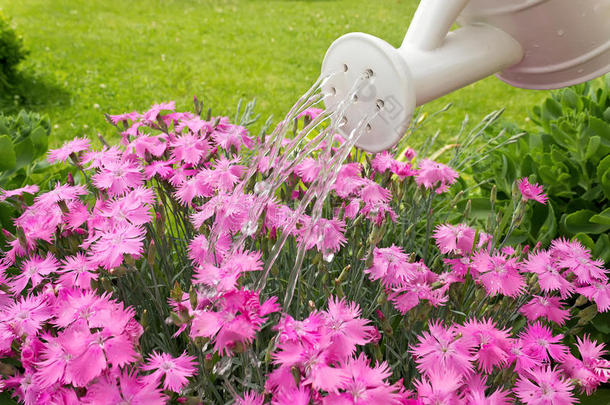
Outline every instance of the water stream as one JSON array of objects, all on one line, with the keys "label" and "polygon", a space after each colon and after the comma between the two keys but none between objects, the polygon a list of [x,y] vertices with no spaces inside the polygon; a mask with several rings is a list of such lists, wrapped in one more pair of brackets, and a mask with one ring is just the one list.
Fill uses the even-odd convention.
[{"label": "water stream", "polygon": [[[250,166],[243,179],[234,189],[233,195],[243,194],[247,185],[261,172],[260,167],[268,163],[269,169],[266,176],[254,185],[255,198],[248,211],[248,220],[235,240],[227,257],[242,251],[248,238],[256,234],[259,226],[259,221],[269,203],[273,201],[276,193],[293,172],[298,164],[321,148],[317,159],[321,165],[318,176],[312,181],[305,193],[295,206],[294,213],[283,227],[281,234],[274,245],[256,284],[258,290],[264,289],[271,269],[281,252],[288,238],[296,229],[299,219],[311,208],[310,220],[298,245],[296,257],[289,278],[283,305],[284,310],[288,309],[292,300],[307,248],[307,241],[314,240],[321,242],[324,237],[324,228],[321,221],[324,204],[331,191],[342,165],[358,140],[370,128],[368,124],[379,112],[378,108],[373,104],[370,109],[344,138],[337,148],[333,148],[335,135],[347,124],[346,111],[358,100],[356,96],[371,79],[370,73],[365,72],[358,78],[349,92],[334,108],[325,108],[318,116],[297,132],[292,139],[287,140],[288,135],[299,115],[309,108],[322,104],[330,94],[323,93],[323,85],[335,74],[340,74],[344,72],[336,72],[329,76],[319,78],[314,84],[295,104],[283,120],[258,148]],[[221,229],[216,220],[209,234],[209,252],[213,251],[215,243],[221,235]],[[325,261],[332,261],[334,252],[322,252]]]}]

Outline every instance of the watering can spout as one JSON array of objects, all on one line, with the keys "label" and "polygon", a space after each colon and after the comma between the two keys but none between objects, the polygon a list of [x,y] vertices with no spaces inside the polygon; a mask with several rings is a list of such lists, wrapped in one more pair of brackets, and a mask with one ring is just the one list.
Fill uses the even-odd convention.
[{"label": "watering can spout", "polygon": [[[415,108],[428,102],[495,73],[503,80],[518,87],[546,89],[562,87],[591,79],[610,71],[610,4],[609,0],[422,0],[415,14],[401,46],[397,49],[381,39],[362,33],[350,33],[336,40],[328,50],[322,65],[322,73],[330,77],[325,84],[327,108],[336,106],[363,72],[372,72],[368,85],[362,89],[342,119],[346,121],[343,131],[348,135],[356,123],[376,106],[379,110],[367,127],[367,132],[359,139],[357,146],[372,153],[388,149],[397,143],[405,133]],[[455,22],[460,24],[460,28],[450,31]]]}]

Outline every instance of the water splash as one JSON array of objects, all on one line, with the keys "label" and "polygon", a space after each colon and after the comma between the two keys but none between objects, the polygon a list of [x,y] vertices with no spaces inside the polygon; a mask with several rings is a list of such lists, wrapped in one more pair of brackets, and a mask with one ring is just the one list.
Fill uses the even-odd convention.
[{"label": "water splash", "polygon": [[[299,242],[294,263],[289,276],[288,285],[284,300],[284,311],[290,306],[301,270],[302,263],[308,248],[307,241],[324,238],[324,228],[322,221],[323,208],[344,161],[362,135],[370,128],[369,123],[380,111],[375,105],[360,120],[337,148],[333,148],[335,136],[346,124],[345,114],[352,104],[356,102],[356,95],[369,83],[371,76],[366,72],[358,78],[344,98],[333,109],[325,109],[302,129],[297,131],[292,138],[288,138],[289,131],[295,127],[295,123],[302,112],[325,101],[330,94],[325,94],[322,90],[326,82],[334,75],[343,72],[337,72],[328,76],[319,78],[314,84],[294,105],[284,119],[266,139],[258,145],[252,162],[242,181],[235,188],[232,195],[242,195],[261,172],[264,178],[257,181],[252,185],[254,198],[248,210],[248,218],[241,231],[234,241],[228,257],[243,250],[247,239],[254,236],[258,231],[260,219],[278,191],[294,171],[296,167],[315,151],[321,149],[318,160],[321,164],[319,174],[312,182],[294,209],[294,213],[283,226],[283,230],[273,247],[256,284],[256,289],[260,290],[264,289],[271,269],[278,258],[289,236],[296,231],[299,220],[310,208],[311,212],[309,226],[305,227],[303,237]],[[215,220],[209,235],[209,248],[211,252],[222,233],[221,226]],[[326,262],[332,262],[335,254],[332,250],[324,250],[321,255]]]}]

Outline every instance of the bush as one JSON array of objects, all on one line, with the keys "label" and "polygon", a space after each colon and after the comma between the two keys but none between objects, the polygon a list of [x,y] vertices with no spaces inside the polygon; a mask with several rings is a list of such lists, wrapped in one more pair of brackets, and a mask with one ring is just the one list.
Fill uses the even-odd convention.
[{"label": "bush", "polygon": [[[65,178],[70,171],[79,178],[79,176],[74,169],[67,167],[51,166],[47,161],[40,161],[47,151],[48,141],[51,131],[51,127],[47,117],[36,113],[22,110],[17,115],[6,115],[0,114],[0,189],[13,189],[23,187],[27,185],[36,185],[41,191],[54,187],[53,182]],[[17,211],[9,204],[2,200],[0,204],[0,226],[10,231],[14,231],[13,219]],[[4,236],[0,234],[0,244],[5,242]]]},{"label": "bush", "polygon": [[[468,225],[472,205],[456,209],[464,190],[453,167],[463,167],[481,155],[458,147],[447,166],[408,150],[397,157],[385,152],[373,157],[352,148],[355,137],[346,140],[334,137],[337,127],[327,124],[328,112],[308,109],[302,100],[271,134],[251,135],[245,127],[252,119],[250,107],[232,123],[227,117],[202,116],[200,103],[193,112],[174,112],[174,102],[156,105],[146,112],[109,116],[122,135],[122,145],[93,150],[88,139],[76,139],[49,153],[49,161],[70,162],[84,174],[81,185],[70,179],[24,205],[22,189],[2,194],[20,212],[4,253],[0,314],[0,349],[6,386],[22,403],[43,403],[187,403],[288,404],[355,404],[506,403],[519,397],[524,403],[574,403],[575,392],[590,393],[607,380],[610,363],[601,356],[603,347],[581,333],[598,311],[610,311],[607,271],[577,242],[558,240],[546,248],[507,245],[507,236],[516,229],[532,199],[545,200],[542,189],[523,185],[514,194],[515,211],[505,225],[482,230]],[[488,120],[463,140],[470,145],[492,121]],[[294,127],[293,137],[283,137]]]},{"label": "bush", "polygon": [[8,19],[0,12],[0,86],[9,86],[16,72],[17,65],[26,57],[28,52],[24,48],[21,36],[17,35],[13,28],[12,28]]},{"label": "bush", "polygon": [[[522,241],[547,243],[558,236],[576,237],[596,255],[606,261],[610,261],[610,240],[607,232],[610,228],[610,82],[609,75],[604,79],[555,92],[540,106],[534,108],[531,118],[539,130],[527,133],[511,123],[501,123],[510,136],[525,133],[514,142],[499,148],[487,158],[473,167],[472,174],[477,181],[486,182],[493,178],[497,189],[498,203],[512,209],[507,203],[511,197],[513,185],[517,178],[528,177],[532,181],[541,181],[544,185],[550,201],[545,205],[538,205],[528,212],[521,231],[517,235]],[[486,189],[489,197],[492,188],[489,184]]]}]

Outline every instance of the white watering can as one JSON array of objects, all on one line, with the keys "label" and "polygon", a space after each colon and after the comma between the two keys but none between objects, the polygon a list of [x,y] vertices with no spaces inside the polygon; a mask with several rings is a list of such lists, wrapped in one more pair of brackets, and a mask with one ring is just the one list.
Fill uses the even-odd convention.
[{"label": "white watering can", "polygon": [[[369,83],[355,95],[353,104],[346,110],[342,132],[347,135],[360,120],[376,106],[380,111],[368,125],[356,146],[371,152],[386,150],[396,144],[405,133],[415,108],[448,93],[496,73],[500,79],[514,86],[531,89],[553,89],[580,83],[600,76],[610,71],[610,0],[421,0],[401,47],[397,49],[381,39],[364,33],[350,33],[336,40],[329,48],[322,65],[322,75],[331,75],[322,90],[328,95],[326,101],[327,107],[333,107],[348,94],[357,80],[364,74],[370,75]],[[456,21],[462,28],[448,32]]]}]

